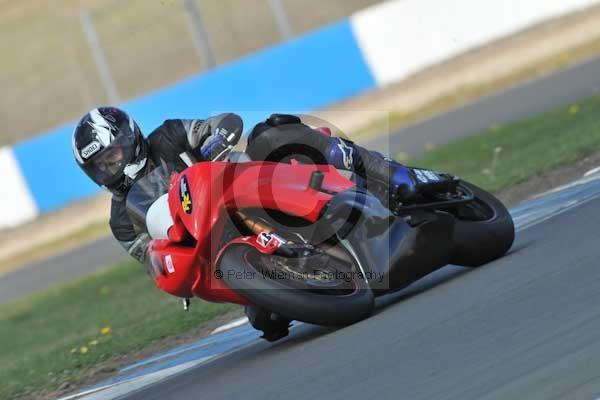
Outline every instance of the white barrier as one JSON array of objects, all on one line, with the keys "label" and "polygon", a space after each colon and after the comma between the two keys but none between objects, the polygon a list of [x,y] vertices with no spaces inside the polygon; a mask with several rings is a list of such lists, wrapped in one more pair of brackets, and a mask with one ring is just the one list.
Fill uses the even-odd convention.
[{"label": "white barrier", "polygon": [[38,215],[37,208],[16,160],[13,152],[10,147],[1,147],[0,153],[0,227],[9,227],[17,225],[33,219]]},{"label": "white barrier", "polygon": [[427,67],[494,40],[511,34],[549,19],[599,3],[599,0],[501,0],[493,1],[471,0],[395,0],[366,9],[352,16],[351,21],[358,42],[364,57],[379,85],[384,85],[398,81]]}]

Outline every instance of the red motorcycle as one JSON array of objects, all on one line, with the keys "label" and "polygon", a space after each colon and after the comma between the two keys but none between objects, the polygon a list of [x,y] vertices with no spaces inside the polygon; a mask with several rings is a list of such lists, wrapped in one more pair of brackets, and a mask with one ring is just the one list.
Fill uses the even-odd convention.
[{"label": "red motorcycle", "polygon": [[513,220],[501,202],[485,191],[451,175],[428,170],[406,167],[407,178],[418,190],[408,199],[391,196],[385,185],[369,182],[355,175],[347,177],[331,166],[302,164],[293,160],[289,163],[257,162],[201,162],[175,174],[168,165],[161,166],[136,183],[129,192],[127,203],[128,211],[137,227],[151,234],[148,269],[157,286],[167,293],[186,299],[196,296],[209,301],[258,306],[288,319],[329,326],[347,325],[368,317],[373,309],[374,297],[400,289],[449,263],[475,267],[502,256],[511,247],[514,237]]}]

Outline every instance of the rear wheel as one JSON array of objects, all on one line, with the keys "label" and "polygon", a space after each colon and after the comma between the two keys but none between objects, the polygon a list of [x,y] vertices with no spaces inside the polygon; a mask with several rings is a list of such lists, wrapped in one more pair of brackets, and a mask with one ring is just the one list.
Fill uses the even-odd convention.
[{"label": "rear wheel", "polygon": [[456,219],[454,233],[454,249],[451,261],[452,264],[473,267],[479,266],[503,256],[511,248],[515,235],[514,226],[512,218],[505,206],[494,196],[482,189],[472,184],[463,181],[459,185],[459,189],[464,188],[473,193],[475,198],[472,202],[455,207],[452,211]]},{"label": "rear wheel", "polygon": [[303,258],[289,258],[276,255],[263,254],[250,245],[242,244],[234,244],[229,246],[220,259],[218,266],[227,285],[257,306],[265,308],[291,320],[297,320],[320,325],[337,326],[352,324],[371,315],[374,301],[373,294],[362,275],[356,262],[347,252],[337,247]]}]

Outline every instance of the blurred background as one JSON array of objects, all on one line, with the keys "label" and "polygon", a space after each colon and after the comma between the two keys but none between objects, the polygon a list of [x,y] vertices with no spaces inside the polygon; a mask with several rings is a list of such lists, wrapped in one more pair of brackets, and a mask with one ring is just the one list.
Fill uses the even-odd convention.
[{"label": "blurred background", "polygon": [[146,135],[166,118],[203,118],[216,112],[233,111],[243,116],[247,130],[273,112],[300,112],[330,121],[354,141],[407,163],[454,173],[493,192],[511,206],[558,186],[572,182],[600,165],[600,14],[599,0],[543,0],[488,2],[465,0],[0,0],[0,313],[0,398],[54,398],[117,372],[141,350],[150,354],[206,333],[207,328],[240,315],[238,308],[201,302],[188,313],[173,313],[180,301],[158,292],[137,264],[131,261],[110,235],[107,224],[111,199],[78,170],[71,153],[71,134],[75,121],[85,112],[100,105],[117,104],[133,115]]},{"label": "blurred background", "polygon": [[56,0],[52,1],[32,0],[15,1],[3,0],[0,4],[0,48],[3,54],[0,69],[0,82],[3,92],[0,102],[0,118],[3,122],[0,145],[14,143],[76,118],[98,104],[120,103],[166,85],[236,59],[345,17],[381,0],[253,0],[249,2],[237,0],[125,0]]}]

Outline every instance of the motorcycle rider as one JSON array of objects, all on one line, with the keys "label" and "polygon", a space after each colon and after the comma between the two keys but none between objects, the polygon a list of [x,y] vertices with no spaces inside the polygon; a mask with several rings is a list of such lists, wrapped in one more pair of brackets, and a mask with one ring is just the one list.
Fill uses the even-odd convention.
[{"label": "motorcycle rider", "polygon": [[[72,137],[72,148],[77,164],[95,183],[112,193],[110,224],[113,235],[131,256],[144,264],[150,238],[148,233],[137,233],[126,210],[127,192],[136,181],[165,161],[172,164],[178,172],[199,161],[221,161],[226,159],[233,146],[237,144],[243,132],[243,123],[240,117],[232,113],[226,113],[204,119],[167,119],[145,138],[136,122],[125,112],[115,107],[99,107],[87,112],[77,124]],[[343,139],[324,135],[303,124],[300,118],[292,115],[274,114],[264,122],[256,125],[249,136],[246,152],[252,160],[279,161],[286,157],[295,155],[309,157],[313,162],[330,164],[340,169],[351,170],[363,177],[390,184],[392,191],[408,195],[413,188],[406,186],[405,169],[392,160],[383,158],[379,153],[371,152]],[[264,309],[247,308],[246,312],[254,328],[264,331],[266,340],[275,340],[288,334],[289,321]]]}]

